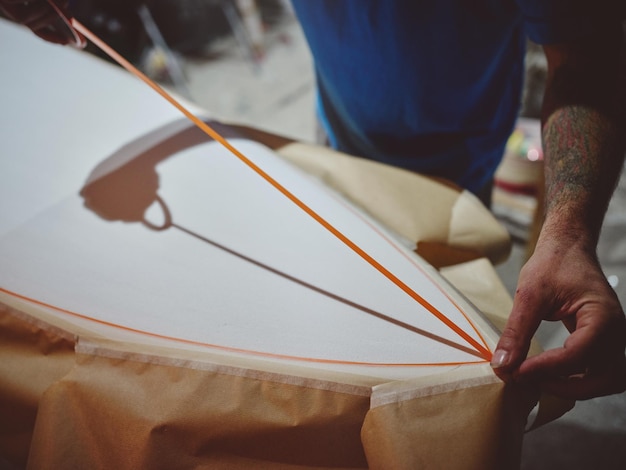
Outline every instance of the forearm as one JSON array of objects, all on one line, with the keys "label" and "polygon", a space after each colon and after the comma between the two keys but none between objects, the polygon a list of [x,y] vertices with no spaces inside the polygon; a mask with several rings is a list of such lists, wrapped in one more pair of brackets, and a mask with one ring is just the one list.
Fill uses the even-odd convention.
[{"label": "forearm", "polygon": [[546,164],[545,170],[546,198],[544,234],[557,236],[570,243],[582,243],[589,248],[595,248],[606,209],[620,174],[624,159],[625,148],[618,121],[595,109],[574,105],[570,105],[554,111],[545,123],[543,130]]},{"label": "forearm", "polygon": [[543,137],[546,159],[545,163],[546,189],[546,212],[543,236],[555,236],[569,243],[582,243],[588,248],[595,249],[603,218],[624,161],[626,129],[623,118],[626,107],[624,100],[625,93],[624,62],[619,37],[614,33],[598,39],[598,44],[588,42],[566,50],[555,48],[546,51],[552,64],[546,90],[543,119]]}]

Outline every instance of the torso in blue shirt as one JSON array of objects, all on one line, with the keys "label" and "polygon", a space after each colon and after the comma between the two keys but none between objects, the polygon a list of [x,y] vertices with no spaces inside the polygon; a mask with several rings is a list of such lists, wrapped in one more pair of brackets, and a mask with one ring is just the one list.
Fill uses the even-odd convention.
[{"label": "torso in blue shirt", "polygon": [[492,178],[515,120],[520,100],[523,72],[524,38],[521,16],[513,0],[383,0],[375,1],[353,0],[293,0],[294,6],[314,56],[318,84],[320,117],[333,147],[345,152],[428,174],[445,177],[472,191],[478,191]]}]

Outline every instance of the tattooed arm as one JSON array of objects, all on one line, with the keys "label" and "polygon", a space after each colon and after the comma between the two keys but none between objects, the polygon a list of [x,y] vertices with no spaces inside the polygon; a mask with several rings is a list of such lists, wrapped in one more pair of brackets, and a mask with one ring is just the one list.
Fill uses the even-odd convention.
[{"label": "tattooed arm", "polygon": [[[623,164],[625,127],[623,118],[625,86],[621,25],[617,21],[613,29],[609,28],[600,35],[584,42],[545,46],[549,69],[543,116],[543,136],[546,159],[546,208],[544,224],[534,254],[521,271],[511,315],[495,353],[492,364],[496,373],[505,380],[539,382],[544,390],[569,398],[581,399],[621,392],[626,389],[626,320],[618,299],[604,277],[596,258],[596,246],[605,212]],[[530,340],[542,320],[561,320],[571,333],[563,346],[526,359]]]}]

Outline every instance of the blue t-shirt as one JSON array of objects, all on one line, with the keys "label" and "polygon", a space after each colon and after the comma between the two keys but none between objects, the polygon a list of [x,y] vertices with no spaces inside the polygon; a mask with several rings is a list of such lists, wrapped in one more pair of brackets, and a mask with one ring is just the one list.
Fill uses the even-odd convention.
[{"label": "blue t-shirt", "polygon": [[332,146],[347,153],[372,159],[427,174],[445,177],[476,193],[492,178],[514,124],[520,103],[526,35],[539,44],[571,39],[594,29],[587,1],[564,0],[292,0],[314,58],[318,90],[318,113]]}]

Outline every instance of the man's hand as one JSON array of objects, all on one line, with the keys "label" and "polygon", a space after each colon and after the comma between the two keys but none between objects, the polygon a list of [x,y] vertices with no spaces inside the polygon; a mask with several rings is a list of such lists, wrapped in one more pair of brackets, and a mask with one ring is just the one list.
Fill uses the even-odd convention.
[{"label": "man's hand", "polygon": [[[51,42],[61,44],[67,44],[74,41],[70,34],[68,35],[67,28],[60,19],[58,14],[46,0],[0,0],[0,10],[6,14],[8,18],[29,28],[40,37]],[[67,0],[55,0],[56,4],[63,7],[67,6]]]},{"label": "man's hand", "polygon": [[[504,380],[536,382],[545,390],[566,398],[582,399],[622,392],[626,389],[626,320],[620,303],[601,271],[595,252],[604,215],[623,164],[626,144],[623,133],[626,90],[626,52],[622,46],[623,34],[619,18],[609,18],[592,34],[569,42],[544,46],[548,64],[548,75],[542,115],[546,186],[545,221],[533,255],[521,271],[512,311],[492,361],[495,372]],[[561,320],[571,333],[562,347],[526,359],[531,337],[543,320]]]},{"label": "man's hand", "polygon": [[[545,237],[539,242],[535,253],[522,270],[511,314],[495,353],[492,364],[497,375],[506,381],[533,382],[540,384],[543,390],[558,396],[573,399],[583,399],[623,392],[626,388],[626,319],[616,295],[608,284],[593,253],[574,240],[560,237]],[[562,321],[571,333],[562,347],[544,352],[536,356],[526,359],[530,340],[542,320]]]}]

